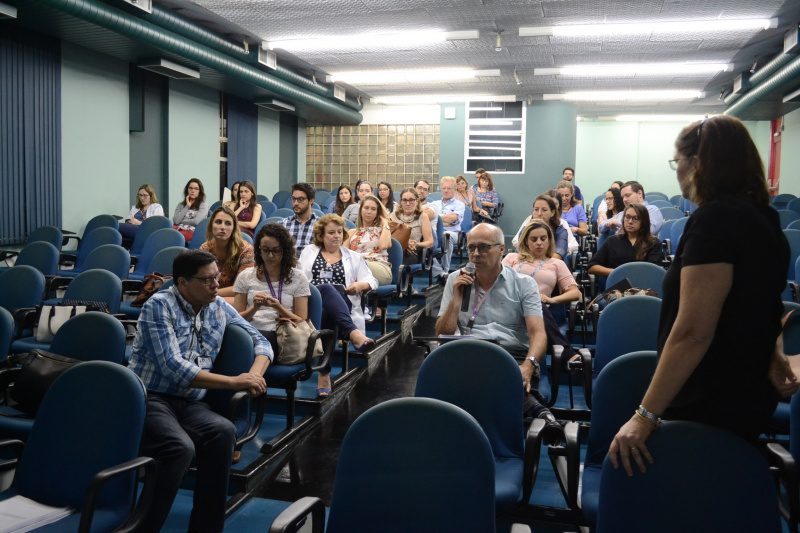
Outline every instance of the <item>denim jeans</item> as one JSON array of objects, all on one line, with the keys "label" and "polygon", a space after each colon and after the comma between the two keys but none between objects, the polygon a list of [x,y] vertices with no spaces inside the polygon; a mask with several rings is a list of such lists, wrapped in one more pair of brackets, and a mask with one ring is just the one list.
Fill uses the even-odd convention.
[{"label": "denim jeans", "polygon": [[235,427],[229,420],[211,411],[207,404],[178,397],[148,392],[147,412],[141,446],[141,455],[153,457],[158,463],[156,487],[152,506],[141,530],[156,533],[163,527],[183,478],[193,463],[197,466],[197,472],[193,505],[189,526],[189,532],[223,532],[229,478],[236,435]]}]

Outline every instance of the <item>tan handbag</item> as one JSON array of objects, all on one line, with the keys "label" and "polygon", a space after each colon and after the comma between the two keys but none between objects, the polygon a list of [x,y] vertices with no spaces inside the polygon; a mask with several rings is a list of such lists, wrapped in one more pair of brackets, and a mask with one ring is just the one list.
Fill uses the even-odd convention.
[{"label": "tan handbag", "polygon": [[[312,333],[316,330],[311,321],[309,319],[296,323],[290,320],[281,320],[276,329],[276,335],[279,348],[279,352],[275,357],[275,363],[283,365],[293,365],[301,363],[305,360],[309,339]],[[323,355],[323,350],[321,340],[317,339],[314,350],[314,357],[319,357]]]},{"label": "tan handbag", "polygon": [[411,227],[404,223],[392,221],[390,219],[389,224],[392,238],[396,239],[400,244],[404,252],[408,250],[408,247],[412,229]]}]

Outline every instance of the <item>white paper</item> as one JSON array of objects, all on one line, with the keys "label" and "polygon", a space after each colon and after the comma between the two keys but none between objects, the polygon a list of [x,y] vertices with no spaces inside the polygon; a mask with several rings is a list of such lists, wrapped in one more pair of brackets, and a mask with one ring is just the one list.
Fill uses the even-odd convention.
[{"label": "white paper", "polygon": [[61,508],[48,506],[19,495],[0,502],[0,533],[24,533],[57,521],[72,514],[74,510],[70,508]]}]

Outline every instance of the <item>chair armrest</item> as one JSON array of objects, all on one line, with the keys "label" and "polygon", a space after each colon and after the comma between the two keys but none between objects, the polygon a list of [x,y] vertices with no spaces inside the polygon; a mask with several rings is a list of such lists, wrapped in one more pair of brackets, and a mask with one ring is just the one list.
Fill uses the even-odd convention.
[{"label": "chair armrest", "polygon": [[6,439],[4,440],[0,440],[0,450],[10,449],[15,453],[16,457],[0,461],[0,472],[10,471],[16,468],[25,446],[23,441],[15,439]]},{"label": "chair armrest", "polygon": [[564,430],[565,436],[565,446],[567,467],[566,494],[567,503],[569,508],[576,511],[578,510],[578,501],[579,480],[581,464],[580,459],[580,425],[575,422],[568,422],[565,426]]},{"label": "chair armrest", "polygon": [[292,504],[278,515],[270,526],[269,533],[297,533],[305,524],[309,515],[312,517],[312,528],[311,533],[323,533],[325,524],[325,507],[323,502],[319,498],[313,497],[303,497]]},{"label": "chair armrest", "polygon": [[68,286],[72,282],[74,278],[68,277],[56,276],[52,278],[52,279],[45,293],[47,299],[54,297],[56,297],[56,291],[63,288]]},{"label": "chair armrest", "polygon": [[361,300],[362,304],[362,308],[367,307],[372,300],[374,304],[370,308],[370,312],[369,316],[365,317],[365,323],[372,323],[376,319],[377,315],[377,308],[378,294],[376,290],[371,290],[362,292]]},{"label": "chair armrest", "polygon": [[41,306],[37,307],[31,308],[22,308],[14,309],[11,313],[12,317],[14,320],[14,330],[12,336],[12,340],[19,339],[23,330],[32,327],[36,324],[36,318],[39,314],[41,310]]},{"label": "chair armrest", "polygon": [[5,404],[7,400],[6,394],[10,386],[15,380],[21,369],[20,367],[13,367],[11,368],[5,368],[0,371],[0,405]]},{"label": "chair armrest", "polygon": [[77,240],[77,248],[79,248],[81,241],[81,237],[79,237],[73,232],[66,230],[62,230],[62,248],[66,246],[70,240]]},{"label": "chair armrest", "polygon": [[777,479],[775,479],[783,484],[787,494],[788,509],[780,497],[779,499],[779,508],[782,516],[788,522],[789,530],[794,532],[798,531],[798,523],[800,520],[800,487],[798,487],[798,478],[794,459],[789,452],[784,447],[777,443],[767,443],[768,457],[770,464],[777,465],[771,468]]},{"label": "chair armrest", "polygon": [[143,286],[143,281],[139,280],[125,279],[127,280],[122,280],[122,294],[138,294],[141,290]]},{"label": "chair armrest", "polygon": [[796,302],[800,303],[800,283],[796,282],[788,282],[792,296],[795,302]]},{"label": "chair armrest", "polygon": [[541,451],[542,436],[541,433],[544,429],[546,420],[535,418],[532,422],[526,435],[524,462],[523,481],[523,502],[527,503],[531,496],[537,475]]},{"label": "chair armrest", "polygon": [[130,461],[103,470],[95,475],[90,481],[87,487],[81,512],[81,517],[78,533],[89,533],[98,496],[106,482],[128,472],[137,472],[144,468],[144,484],[141,493],[132,513],[127,517],[123,527],[113,530],[117,533],[129,533],[137,530],[142,520],[149,509],[152,502],[155,488],[155,479],[156,465],[155,460],[149,457],[139,457]]},{"label": "chair armrest", "polygon": [[564,347],[560,345],[552,345],[550,376],[551,391],[550,400],[547,404],[547,407],[551,407],[557,402],[560,378],[564,362],[563,359],[563,353]]},{"label": "chair armrest", "polygon": [[236,440],[235,449],[238,450],[245,444],[250,441],[257,435],[261,428],[266,405],[266,394],[261,394],[253,398],[247,391],[239,391],[232,396],[229,404],[228,419],[235,425],[242,401],[256,402],[256,415],[254,423],[251,415],[248,421],[248,425],[247,429],[241,437]]},{"label": "chair armrest", "polygon": [[[325,369],[329,364],[330,360],[335,349],[336,341],[334,330],[325,329],[313,331],[309,339],[305,362],[306,368],[309,373]],[[315,346],[318,339],[322,341],[323,354],[318,360],[316,364],[313,363]]]},{"label": "chair armrest", "polygon": [[580,362],[583,379],[584,399],[589,409],[591,409],[592,403],[592,385],[593,359],[590,350],[582,348],[578,350],[580,357]]},{"label": "chair armrest", "polygon": [[2,250],[4,251],[0,251],[0,261],[6,261],[11,258],[15,257],[19,255],[19,252],[14,251]]}]

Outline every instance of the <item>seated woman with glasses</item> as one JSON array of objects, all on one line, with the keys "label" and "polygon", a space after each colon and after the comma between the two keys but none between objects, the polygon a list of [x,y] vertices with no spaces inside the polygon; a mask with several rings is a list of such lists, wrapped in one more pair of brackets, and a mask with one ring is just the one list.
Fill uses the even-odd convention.
[{"label": "seated woman with glasses", "polygon": [[357,224],[359,213],[359,202],[363,200],[366,197],[372,195],[372,186],[366,181],[360,181],[356,186],[357,201],[346,208],[341,216],[345,219]]},{"label": "seated woman with glasses", "polygon": [[202,182],[198,179],[193,178],[188,181],[183,192],[185,200],[177,205],[172,220],[174,225],[173,228],[179,231],[184,237],[187,243],[192,239],[196,227],[199,222],[207,218],[209,207],[205,200],[205,194]]},{"label": "seated woman with glasses", "polygon": [[123,244],[129,247],[132,242],[138,233],[139,227],[146,218],[153,216],[164,216],[164,212],[162,207],[158,202],[154,189],[148,184],[144,184],[138,190],[136,203],[131,209],[129,217],[122,223],[119,224],[119,231],[123,239]]},{"label": "seated woman with glasses", "polygon": [[602,209],[602,204],[598,206],[599,213],[597,219],[598,232],[601,234],[605,233],[613,231],[603,223],[614,217],[625,208],[619,187],[615,188],[613,187],[608,189],[605,198],[605,205],[606,209]]},{"label": "seated woman with glasses", "polygon": [[[551,305],[565,304],[581,299],[581,293],[575,280],[564,261],[554,258],[555,242],[552,229],[548,223],[542,220],[533,220],[522,232],[518,247],[519,253],[509,253],[501,262],[522,274],[532,276],[538,285],[542,306],[543,315],[549,346],[559,345],[564,347],[565,360],[577,355],[566,338],[562,335],[550,309]],[[558,286],[560,294],[552,296],[553,291]]]},{"label": "seated woman with glasses", "polygon": [[623,224],[619,234],[608,238],[589,262],[589,273],[594,275],[607,277],[614,269],[626,263],[638,261],[649,262],[661,266],[661,244],[657,237],[650,234],[650,218],[646,207],[640,204],[630,204],[624,209]]},{"label": "seated woman with glasses", "polygon": [[233,286],[237,276],[244,270],[254,265],[254,251],[253,246],[243,240],[235,214],[229,207],[222,205],[213,212],[207,227],[206,234],[207,241],[199,248],[214,254],[221,276],[219,282],[218,296],[223,297],[230,304],[234,304],[234,291]]},{"label": "seated woman with glasses", "polygon": [[388,249],[392,246],[391,233],[383,204],[375,197],[370,195],[361,200],[356,227],[349,232],[348,244],[350,249],[360,254],[366,261],[367,265],[380,285],[387,285],[392,283],[391,265],[388,260]]},{"label": "seated woman with glasses", "polygon": [[430,220],[423,213],[419,201],[419,196],[414,188],[406,188],[401,193],[401,197],[396,210],[389,217],[389,221],[407,225],[411,230],[407,249],[404,252],[403,265],[411,265],[419,263],[419,252],[422,248],[431,247],[433,243],[433,235]]}]

